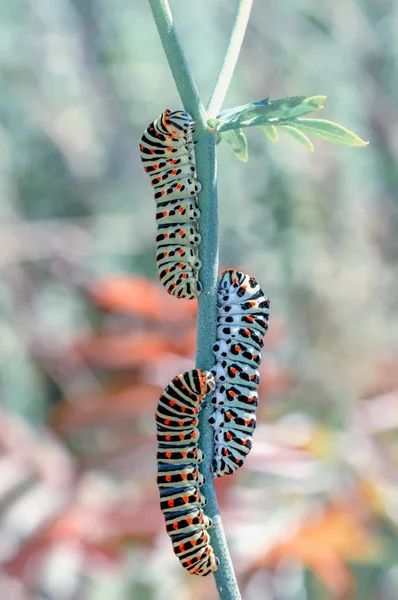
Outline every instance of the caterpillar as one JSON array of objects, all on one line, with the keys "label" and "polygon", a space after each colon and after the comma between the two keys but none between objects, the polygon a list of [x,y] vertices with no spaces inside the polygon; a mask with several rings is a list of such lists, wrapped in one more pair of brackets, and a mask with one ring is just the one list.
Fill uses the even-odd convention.
[{"label": "caterpillar", "polygon": [[193,141],[194,121],[188,113],[180,110],[171,112],[167,108],[157,119],[148,126],[141,138],[140,147],[140,154],[144,167],[150,178],[150,182],[154,189],[154,198],[156,202],[157,244],[156,260],[159,279],[165,287],[168,293],[179,298],[192,299],[199,296],[201,289],[201,284],[198,278],[201,262],[198,257],[198,249],[201,239],[198,229],[199,210],[197,206],[197,196],[203,186],[197,181]]},{"label": "caterpillar", "polygon": [[257,389],[260,379],[258,368],[261,362],[261,352],[264,336],[268,328],[269,310],[269,301],[254,278],[235,270],[228,270],[223,273],[219,281],[217,297],[217,341],[213,346],[216,362],[212,371],[215,377],[216,387],[211,401],[215,408],[209,421],[214,427],[214,444],[213,472],[215,477],[231,474],[241,466],[252,447],[252,435],[256,426],[255,411],[258,405]]},{"label": "caterpillar", "polygon": [[204,457],[198,446],[199,432],[197,428],[198,422],[198,413],[204,396],[215,389],[215,379],[211,372],[196,369],[182,374],[174,378],[161,394],[155,415],[157,427],[158,460],[157,481],[160,497],[160,506],[165,518],[166,530],[171,539],[174,552],[183,566],[189,573],[204,576],[217,570],[220,560],[215,557],[207,530],[213,525],[211,519],[204,514],[203,508],[207,501],[199,491],[205,480],[197,467]]}]

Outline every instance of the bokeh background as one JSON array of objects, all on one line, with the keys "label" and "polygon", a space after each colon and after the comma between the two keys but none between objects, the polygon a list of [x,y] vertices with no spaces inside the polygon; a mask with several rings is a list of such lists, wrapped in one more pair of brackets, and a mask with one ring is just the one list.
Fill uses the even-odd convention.
[{"label": "bokeh background", "polygon": [[[3,0],[0,5],[0,111],[1,279],[0,364],[1,386],[0,439],[0,597],[10,600],[215,600],[214,581],[187,576],[173,555],[158,506],[153,415],[159,393],[173,375],[194,365],[196,304],[168,297],[157,283],[154,256],[154,206],[149,185],[139,161],[138,142],[144,127],[166,107],[178,108],[180,104],[146,0]],[[255,446],[242,470],[217,482],[221,513],[244,600],[392,600],[398,597],[398,168],[398,4],[393,0],[257,0],[225,108],[268,97],[325,94],[329,99],[321,117],[337,121],[371,143],[364,149],[347,148],[316,140],[314,155],[282,133],[277,143],[270,142],[260,130],[249,130],[249,163],[239,163],[228,145],[219,144],[221,266],[237,266],[256,276],[271,300],[272,314],[264,354]],[[228,0],[170,0],[177,27],[203,98],[209,97],[226,47],[236,2]]]}]

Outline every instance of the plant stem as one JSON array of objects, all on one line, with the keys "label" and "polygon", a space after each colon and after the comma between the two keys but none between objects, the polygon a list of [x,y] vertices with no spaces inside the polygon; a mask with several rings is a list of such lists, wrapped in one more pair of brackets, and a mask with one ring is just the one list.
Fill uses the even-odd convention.
[{"label": "plant stem", "polygon": [[[201,210],[200,231],[202,237],[199,253],[202,264],[200,275],[203,289],[198,301],[196,365],[203,370],[211,370],[214,365],[214,356],[212,347],[216,340],[217,310],[218,254],[218,216],[216,174],[216,140],[213,131],[198,132],[197,143],[195,150],[197,169],[202,186],[202,190],[199,197],[199,206]],[[201,490],[207,501],[205,512],[213,521],[213,526],[210,531],[211,543],[216,556],[220,559],[220,566],[214,574],[220,600],[237,600],[241,598],[227,544],[217,501],[211,464],[214,451],[213,429],[207,422],[213,411],[213,406],[208,399],[199,416],[200,446],[205,458],[201,466],[201,470],[206,480]]]},{"label": "plant stem", "polygon": [[[216,134],[207,125],[208,116],[205,110],[186,60],[173,24],[173,20],[167,0],[149,0],[165,53],[185,109],[190,113],[196,122],[195,139],[195,150],[198,179],[202,185],[202,190],[199,196],[201,245],[199,251],[199,256],[202,262],[200,277],[203,288],[198,300],[197,339],[197,350],[196,363],[199,368],[209,371],[214,365],[214,356],[212,347],[216,339],[218,260],[218,216],[216,174]],[[211,466],[214,450],[213,431],[207,421],[212,412],[212,406],[208,401],[199,417],[200,446],[205,456],[201,469],[207,480],[202,489],[204,495],[207,499],[206,514],[213,519],[213,526],[210,531],[211,543],[215,553],[220,558],[220,566],[214,575],[220,600],[240,600],[241,596],[237,584],[223,528],[218,506]],[[220,108],[226,93],[238,56],[253,0],[240,0],[238,7],[236,21],[225,60],[212,97],[213,106]]]},{"label": "plant stem", "polygon": [[149,0],[149,2],[170,69],[172,73],[175,83],[185,109],[188,111],[196,122],[206,123],[207,115],[189,67],[175,29],[172,14],[167,0]]},{"label": "plant stem", "polygon": [[245,34],[251,11],[253,0],[239,0],[234,25],[231,34],[229,44],[223,62],[221,70],[218,77],[213,91],[207,107],[207,111],[210,118],[216,117],[222,106],[238,59]]}]

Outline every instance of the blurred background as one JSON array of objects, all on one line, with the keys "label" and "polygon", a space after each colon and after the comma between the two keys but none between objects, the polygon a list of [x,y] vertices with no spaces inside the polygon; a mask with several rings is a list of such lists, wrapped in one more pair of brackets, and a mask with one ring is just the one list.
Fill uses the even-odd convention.
[{"label": "blurred background", "polygon": [[[156,280],[154,253],[155,219],[149,183],[139,161],[138,144],[142,131],[165,108],[181,107],[146,0],[5,0],[0,5],[0,125],[1,267],[0,374],[0,597],[12,600],[216,600],[213,578],[188,577],[172,553],[159,508],[156,484],[154,412],[159,393],[175,374],[194,366],[196,304],[167,296]],[[269,97],[325,94],[329,101],[320,117],[339,122],[370,142],[366,149],[347,148],[316,140],[314,155],[282,133],[277,143],[270,142],[260,130],[249,130],[249,163],[239,163],[228,145],[219,144],[220,266],[241,268],[256,277],[271,300],[271,318],[264,353],[255,445],[242,470],[217,482],[222,517],[244,600],[392,600],[398,598],[398,168],[398,4],[392,0],[257,0],[225,108]],[[203,98],[208,99],[226,48],[236,3],[228,0],[170,0],[177,28]]]}]

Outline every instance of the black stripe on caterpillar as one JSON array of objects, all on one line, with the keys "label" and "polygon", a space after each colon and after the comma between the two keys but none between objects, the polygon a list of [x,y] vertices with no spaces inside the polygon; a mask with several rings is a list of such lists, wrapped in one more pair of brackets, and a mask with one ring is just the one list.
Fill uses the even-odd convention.
[{"label": "black stripe on caterpillar", "polygon": [[213,524],[203,511],[203,506],[207,503],[200,489],[205,479],[199,471],[199,464],[204,458],[198,446],[199,432],[197,428],[201,402],[205,395],[215,389],[215,381],[212,373],[195,369],[175,377],[165,389],[160,397],[156,413],[158,451],[157,455],[158,465],[157,481],[160,497],[160,506],[165,518],[166,530],[171,539],[174,552],[183,566],[189,573],[203,576],[217,570],[220,560],[215,557],[207,530]]},{"label": "black stripe on caterpillar", "polygon": [[212,370],[216,380],[216,388],[211,401],[215,407],[213,415],[209,420],[215,430],[214,439],[215,445],[213,463],[213,472],[215,477],[231,474],[241,466],[252,447],[252,435],[256,425],[255,411],[258,405],[258,397],[257,390],[260,380],[258,368],[261,362],[261,352],[264,336],[268,328],[269,310],[269,301],[254,278],[235,270],[230,270],[223,273],[219,281],[217,299],[217,341],[212,348],[217,362]]},{"label": "black stripe on caterpillar", "polygon": [[197,196],[201,189],[201,184],[197,181],[193,142],[194,122],[189,114],[182,110],[171,112],[167,108],[145,131],[141,139],[140,148],[140,156],[154,190],[154,198],[157,204],[156,217],[158,232],[156,239],[157,247],[156,258],[159,278],[169,294],[182,298],[194,299],[201,293],[201,285],[198,278],[201,263],[198,257],[198,247],[201,240],[198,230],[198,221],[200,214],[197,204]]}]

